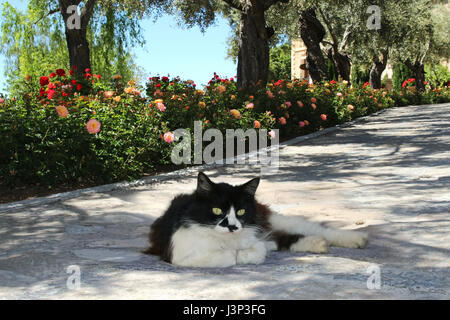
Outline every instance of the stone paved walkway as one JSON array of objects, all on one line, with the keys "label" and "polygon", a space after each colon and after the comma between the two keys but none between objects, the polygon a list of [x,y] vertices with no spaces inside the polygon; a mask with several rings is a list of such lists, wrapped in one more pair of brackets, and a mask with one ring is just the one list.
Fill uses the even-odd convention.
[{"label": "stone paved walkway", "polygon": [[[0,212],[0,299],[216,299],[395,299],[450,299],[450,104],[395,108],[367,120],[281,150],[279,174],[264,176],[257,193],[258,199],[285,215],[304,215],[316,221],[328,221],[329,225],[369,231],[370,243],[365,249],[332,248],[329,254],[320,255],[303,253],[272,252],[264,264],[256,266],[247,265],[220,269],[179,268],[140,253],[146,245],[149,226],[164,210],[174,195],[192,190],[195,186],[195,175],[125,190],[90,194],[50,204],[18,209]],[[259,170],[246,166],[232,166],[207,171],[215,181],[241,183],[258,174]],[[81,285],[79,289],[69,289],[67,268],[74,265],[80,267]],[[380,270],[381,289],[368,289],[369,270]]]}]

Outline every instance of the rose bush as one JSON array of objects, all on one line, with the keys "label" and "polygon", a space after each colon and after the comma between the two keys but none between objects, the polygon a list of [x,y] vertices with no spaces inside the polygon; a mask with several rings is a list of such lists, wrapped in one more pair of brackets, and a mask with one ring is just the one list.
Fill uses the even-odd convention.
[{"label": "rose bush", "polygon": [[332,81],[313,85],[303,81],[291,81],[281,80],[264,85],[257,85],[250,94],[238,89],[234,78],[225,79],[216,74],[204,89],[199,89],[193,81],[183,81],[179,78],[150,77],[144,88],[140,88],[133,82],[123,83],[120,75],[106,80],[87,69],[81,79],[72,78],[75,72],[58,69],[52,74],[36,79],[27,78],[22,82],[23,94],[15,97],[0,97],[0,174],[2,183],[14,185],[18,183],[52,185],[82,181],[98,184],[136,178],[170,163],[170,154],[175,142],[173,132],[180,127],[193,131],[193,121],[201,121],[203,129],[216,128],[221,130],[243,128],[268,129],[270,138],[276,133],[270,129],[279,129],[281,140],[319,130],[357,118],[385,108],[410,104],[449,102],[450,96],[448,88],[430,89],[420,93],[411,89],[409,84],[414,83],[410,78],[400,91],[372,90],[368,84],[351,88],[348,83]]}]

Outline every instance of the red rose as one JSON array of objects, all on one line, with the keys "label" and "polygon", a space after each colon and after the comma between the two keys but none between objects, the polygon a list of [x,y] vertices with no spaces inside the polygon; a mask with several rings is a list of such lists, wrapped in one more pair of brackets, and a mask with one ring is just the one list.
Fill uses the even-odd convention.
[{"label": "red rose", "polygon": [[74,75],[74,70],[70,70],[69,73],[71,76]]},{"label": "red rose", "polygon": [[45,95],[46,91],[44,88],[40,88],[39,92],[40,94],[41,99],[44,95]]},{"label": "red rose", "polygon": [[51,89],[47,90],[47,95],[49,100],[52,100],[55,96],[58,93],[54,90]]},{"label": "red rose", "polygon": [[49,76],[49,78],[51,78],[56,77],[56,73],[51,73]]},{"label": "red rose", "polygon": [[49,82],[49,78],[47,77],[42,77],[41,76],[40,81],[41,86],[44,86],[48,84]]},{"label": "red rose", "polygon": [[82,88],[82,85],[80,84],[77,85],[77,89],[79,92]]},{"label": "red rose", "polygon": [[85,71],[85,73],[89,73],[91,70],[88,68],[86,68]]},{"label": "red rose", "polygon": [[57,69],[56,72],[57,75],[60,76],[65,76],[66,75],[64,70],[62,69]]},{"label": "red rose", "polygon": [[76,86],[77,82],[76,80],[72,80],[71,82],[74,86],[75,84]]}]

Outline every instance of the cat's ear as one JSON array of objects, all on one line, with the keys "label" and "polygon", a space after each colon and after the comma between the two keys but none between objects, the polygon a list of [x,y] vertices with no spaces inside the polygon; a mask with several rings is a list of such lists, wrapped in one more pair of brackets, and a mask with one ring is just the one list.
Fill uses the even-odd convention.
[{"label": "cat's ear", "polygon": [[260,180],[259,176],[258,178],[255,178],[246,183],[242,185],[242,189],[247,193],[253,196],[255,195],[256,191],[260,181]]},{"label": "cat's ear", "polygon": [[208,193],[212,191],[214,183],[202,172],[199,172],[197,182],[197,192],[200,193]]}]

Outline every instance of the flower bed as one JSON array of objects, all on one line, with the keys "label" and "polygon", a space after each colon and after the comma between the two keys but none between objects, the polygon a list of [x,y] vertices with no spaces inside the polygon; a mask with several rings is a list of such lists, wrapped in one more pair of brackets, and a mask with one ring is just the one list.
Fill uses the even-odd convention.
[{"label": "flower bed", "polygon": [[300,81],[279,81],[256,87],[251,95],[237,89],[235,79],[222,79],[216,74],[204,90],[198,89],[193,81],[183,81],[178,78],[151,77],[144,88],[137,88],[134,83],[124,83],[119,75],[108,82],[86,69],[83,79],[72,78],[73,70],[67,73],[59,68],[52,74],[37,81],[27,78],[23,82],[24,93],[15,97],[0,98],[0,174],[2,183],[11,186],[21,183],[56,186],[62,183],[85,181],[90,184],[100,184],[141,177],[145,172],[153,172],[162,166],[171,164],[170,155],[174,142],[173,131],[178,128],[185,128],[192,131],[194,120],[201,120],[203,129],[216,128],[223,132],[227,129],[279,129],[281,140],[323,129],[385,108],[410,104],[449,102],[450,98],[449,89],[428,89],[422,93],[413,90],[407,85],[400,91],[372,90],[368,84],[354,88],[345,83],[329,82],[313,85]]}]

